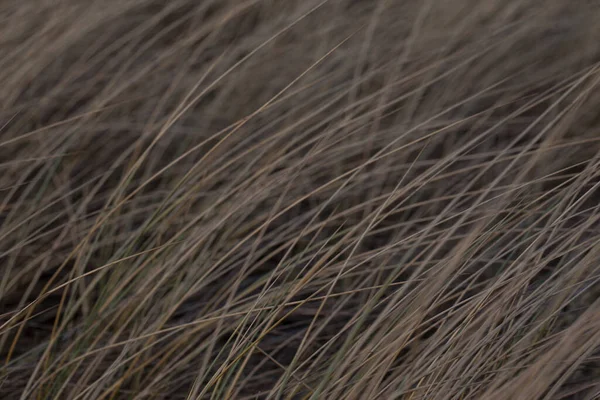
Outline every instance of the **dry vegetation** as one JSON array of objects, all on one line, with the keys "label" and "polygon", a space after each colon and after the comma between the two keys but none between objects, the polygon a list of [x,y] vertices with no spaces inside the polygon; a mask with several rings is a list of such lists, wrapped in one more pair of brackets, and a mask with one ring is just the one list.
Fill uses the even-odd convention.
[{"label": "dry vegetation", "polygon": [[0,399],[600,399],[600,6],[595,1],[541,0],[327,0],[102,0],[3,0],[0,11]]}]

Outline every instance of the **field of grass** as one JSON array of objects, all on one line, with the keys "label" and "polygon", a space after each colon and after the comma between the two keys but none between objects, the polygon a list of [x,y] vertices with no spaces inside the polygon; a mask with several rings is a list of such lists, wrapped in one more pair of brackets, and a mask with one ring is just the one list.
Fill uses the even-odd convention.
[{"label": "field of grass", "polygon": [[0,0],[0,400],[384,399],[586,399],[600,399],[600,3],[590,0],[171,0]]}]

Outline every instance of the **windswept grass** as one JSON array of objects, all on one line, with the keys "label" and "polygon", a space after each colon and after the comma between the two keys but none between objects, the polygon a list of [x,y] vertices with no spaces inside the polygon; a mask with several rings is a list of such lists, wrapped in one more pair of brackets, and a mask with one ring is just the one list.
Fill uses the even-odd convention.
[{"label": "windswept grass", "polygon": [[7,1],[0,2],[0,398],[5,399],[596,399],[600,397],[600,9],[593,1],[217,0]]}]

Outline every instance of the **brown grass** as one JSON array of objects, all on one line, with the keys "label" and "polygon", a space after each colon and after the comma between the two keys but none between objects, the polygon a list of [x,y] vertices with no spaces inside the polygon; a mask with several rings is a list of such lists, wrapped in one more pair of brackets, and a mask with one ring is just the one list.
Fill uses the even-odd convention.
[{"label": "brown grass", "polygon": [[594,1],[540,0],[439,1],[361,0],[103,0],[0,1],[0,399],[598,399],[600,392],[600,9]]}]

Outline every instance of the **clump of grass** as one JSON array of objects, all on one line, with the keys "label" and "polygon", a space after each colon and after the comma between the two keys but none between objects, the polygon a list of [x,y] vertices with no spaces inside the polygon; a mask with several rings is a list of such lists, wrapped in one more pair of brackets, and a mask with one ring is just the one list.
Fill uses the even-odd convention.
[{"label": "clump of grass", "polygon": [[1,2],[0,58],[0,392],[3,399],[591,399],[600,397],[600,119],[599,8],[591,2],[537,1],[256,0],[94,1]]}]

